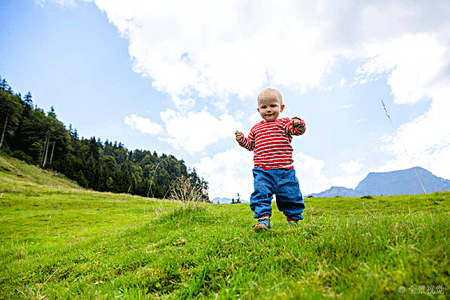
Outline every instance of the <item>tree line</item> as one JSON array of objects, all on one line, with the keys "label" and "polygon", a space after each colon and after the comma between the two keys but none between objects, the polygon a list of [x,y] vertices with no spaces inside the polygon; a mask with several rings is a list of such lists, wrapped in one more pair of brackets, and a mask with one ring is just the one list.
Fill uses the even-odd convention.
[{"label": "tree line", "polygon": [[186,166],[184,160],[179,160],[173,156],[164,154],[158,156],[157,151],[139,150],[130,151],[121,143],[107,141],[103,142],[98,138],[93,137],[88,139],[80,138],[76,130],[70,124],[69,129],[59,120],[53,108],[46,114],[41,108],[33,107],[32,95],[29,91],[24,97],[20,93],[15,94],[5,79],[0,78],[0,150],[10,156],[60,173],[73,180],[83,187],[98,191],[108,191],[118,193],[127,193],[146,197],[165,198],[169,196],[172,184],[181,178],[188,179],[192,187],[202,191],[202,198],[208,202],[208,184],[204,179],[199,177],[195,169],[191,170]]}]

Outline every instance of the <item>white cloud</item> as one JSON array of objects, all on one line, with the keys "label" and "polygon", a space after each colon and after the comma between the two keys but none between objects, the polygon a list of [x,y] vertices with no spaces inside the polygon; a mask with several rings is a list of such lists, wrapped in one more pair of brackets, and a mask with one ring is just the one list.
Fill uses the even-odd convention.
[{"label": "white cloud", "polygon": [[[386,2],[388,3],[381,3],[379,2],[374,4],[368,3],[363,9],[361,13],[361,31],[367,36],[369,36],[373,39],[386,39],[387,33],[392,37],[397,37],[403,34],[408,27],[409,31],[415,27],[414,22],[421,17],[425,10],[415,3],[404,4],[391,1]],[[377,23],[377,27],[373,25]]]},{"label": "white cloud", "polygon": [[[389,83],[393,89],[397,103],[412,103],[424,95],[423,88],[434,79],[435,71],[441,69],[444,49],[440,40],[448,38],[446,27],[450,5],[443,1],[430,4],[422,1],[411,1],[407,3],[397,3],[390,1],[327,1],[308,2],[290,1],[240,1],[236,0],[213,2],[206,0],[200,0],[194,3],[178,0],[158,1],[120,0],[93,0],[100,10],[105,12],[108,18],[129,41],[129,53],[133,61],[135,71],[154,79],[153,87],[170,94],[179,109],[189,109],[195,105],[194,98],[211,96],[226,99],[228,95],[235,94],[242,98],[253,98],[260,88],[268,83],[303,92],[313,88],[320,87],[336,62],[342,59],[370,59],[358,70],[364,82],[368,77],[390,72]],[[46,0],[61,3],[74,3],[74,0]],[[346,79],[342,78],[339,84],[343,86]]]},{"label": "white cloud", "polygon": [[301,91],[319,86],[335,61],[335,54],[329,45],[323,45],[323,30],[328,24],[304,16],[321,15],[325,5],[309,4],[300,5],[295,1],[286,1],[282,3],[274,1],[253,2],[247,1],[197,1],[195,5],[185,1],[127,1],[95,0],[96,5],[107,14],[108,18],[129,41],[129,52],[134,62],[134,70],[144,75],[152,77],[154,87],[171,95],[176,105],[181,109],[184,105],[184,99],[197,95],[201,97],[214,96],[223,98],[235,94],[242,98],[249,97],[253,98],[259,89],[270,80],[274,84]]},{"label": "white cloud", "polygon": [[348,162],[339,164],[339,167],[346,173],[356,173],[360,171],[364,166],[360,161],[356,160],[353,160]]},{"label": "white cloud", "polygon": [[[250,115],[249,120],[252,123],[256,124],[256,123],[261,121],[262,119],[262,118],[258,111],[257,112],[255,107],[255,112]],[[288,109],[287,107],[284,111],[285,114],[288,110]]]},{"label": "white cloud", "polygon": [[233,148],[229,149],[224,152],[215,154],[213,157],[205,157],[201,159],[199,163],[193,165],[198,173],[202,175],[209,184],[209,195],[211,200],[218,197],[236,198],[238,192],[240,194],[240,198],[249,201],[251,193],[253,192],[253,179],[252,175],[253,163],[253,153],[237,145]]},{"label": "white cloud", "polygon": [[450,137],[450,120],[448,116],[450,111],[450,103],[449,98],[450,92],[450,88],[435,89],[430,95],[433,101],[429,110],[426,114],[419,117],[399,127],[395,134],[387,135],[382,138],[385,143],[381,150],[387,151],[393,155],[394,159],[390,161],[379,169],[383,171],[388,171],[398,169],[405,169],[414,166],[421,166],[444,178],[450,178]]},{"label": "white cloud", "polygon": [[412,35],[408,34],[396,39],[392,39],[365,45],[366,56],[369,60],[357,69],[357,74],[360,74],[359,80],[366,80],[372,76],[372,80],[384,75],[388,77],[388,84],[391,88],[394,96],[394,102],[398,104],[414,103],[425,97],[430,96],[430,91],[436,87],[436,81],[448,65],[448,50],[442,45],[438,41],[434,35],[422,34]]},{"label": "white cloud", "polygon": [[139,117],[135,114],[132,114],[130,117],[126,116],[124,122],[128,125],[133,129],[135,129],[143,133],[153,135],[158,135],[162,133],[163,133],[163,128],[161,125],[154,123],[150,120],[145,118]]},{"label": "white cloud", "polygon": [[[395,79],[405,74],[414,80],[414,75],[429,76],[427,70],[432,70],[442,53],[435,40],[425,33],[420,33],[417,23],[422,23],[422,30],[430,30],[430,25],[438,20],[444,20],[446,4],[426,5],[420,2],[405,4],[379,1],[375,4],[371,1],[357,3],[324,1],[307,3],[295,1],[263,1],[259,2],[241,1],[222,1],[216,4],[206,0],[197,1],[195,6],[191,2],[171,0],[160,2],[95,0],[97,5],[129,40],[129,52],[134,61],[134,69],[138,72],[153,77],[155,88],[171,94],[176,104],[182,106],[184,97],[192,95],[225,97],[229,94],[236,94],[242,97],[253,97],[260,87],[268,82],[295,90],[303,91],[320,86],[323,80],[339,57],[361,57],[360,43],[370,45],[368,56],[374,58],[362,68],[363,72],[385,72],[397,66],[400,70],[394,73],[392,84],[397,84]],[[408,63],[419,64],[424,73],[408,73]],[[408,94],[398,95],[403,100]],[[373,45],[376,40],[379,46]]]},{"label": "white cloud", "polygon": [[316,159],[305,154],[300,151],[293,156],[294,160],[294,165],[298,179],[300,183],[301,190],[303,195],[312,194],[310,193],[320,192],[328,188],[329,181],[326,176],[322,174],[322,170],[326,163],[322,160]]},{"label": "white cloud", "polygon": [[205,109],[198,113],[192,112],[184,114],[169,109],[160,113],[161,118],[165,124],[165,131],[161,125],[157,124],[146,118],[139,117],[135,113],[130,116],[126,116],[124,122],[132,128],[146,134],[157,135],[162,140],[167,142],[176,149],[181,149],[185,150],[191,154],[204,150],[207,146],[215,143],[224,138],[234,137],[234,132],[242,127],[241,123],[234,120],[232,116],[224,114],[217,118],[212,115]]},{"label": "white cloud", "polygon": [[232,116],[225,114],[222,115],[217,118],[212,115],[205,109],[198,113],[190,112],[185,115],[170,109],[160,113],[161,118],[165,123],[165,125],[167,136],[162,138],[170,144],[176,149],[181,149],[185,150],[191,154],[196,152],[203,151],[207,146],[217,142],[222,139],[232,137],[234,137],[234,131],[242,126],[239,122],[235,121]]},{"label": "white cloud", "polygon": [[367,173],[363,174],[364,173],[360,173],[358,174],[346,174],[342,176],[334,177],[329,179],[329,186],[334,186],[350,188],[354,189],[359,183],[362,180],[367,176]]}]

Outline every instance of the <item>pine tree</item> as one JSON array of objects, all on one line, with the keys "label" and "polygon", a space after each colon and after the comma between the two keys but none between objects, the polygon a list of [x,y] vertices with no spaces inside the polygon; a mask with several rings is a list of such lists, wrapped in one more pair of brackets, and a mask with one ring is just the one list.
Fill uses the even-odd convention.
[{"label": "pine tree", "polygon": [[21,99],[17,95],[13,95],[6,91],[0,91],[0,120],[2,127],[2,131],[0,139],[0,148],[2,147],[5,137],[6,132],[11,136],[12,136],[19,123],[21,113],[23,108],[22,109]]},{"label": "pine tree", "polygon": [[0,91],[4,91],[9,89],[9,86],[6,80],[7,79],[2,79],[0,76]]}]

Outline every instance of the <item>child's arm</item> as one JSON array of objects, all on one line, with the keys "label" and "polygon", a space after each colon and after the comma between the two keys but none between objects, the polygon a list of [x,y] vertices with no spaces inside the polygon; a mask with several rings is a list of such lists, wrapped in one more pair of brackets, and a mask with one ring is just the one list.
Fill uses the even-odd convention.
[{"label": "child's arm", "polygon": [[254,148],[254,142],[251,132],[248,138],[245,137],[243,133],[237,130],[235,132],[236,140],[240,146],[241,146],[247,149],[247,150],[252,151]]}]

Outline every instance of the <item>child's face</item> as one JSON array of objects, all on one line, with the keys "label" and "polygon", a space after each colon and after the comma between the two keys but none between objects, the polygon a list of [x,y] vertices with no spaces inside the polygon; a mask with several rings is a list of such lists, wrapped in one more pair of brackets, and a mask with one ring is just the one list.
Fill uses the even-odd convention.
[{"label": "child's face", "polygon": [[267,122],[272,122],[276,120],[281,112],[284,110],[284,105],[280,103],[279,99],[275,93],[269,93],[262,95],[260,99],[259,100],[259,105],[257,109],[263,119]]}]

